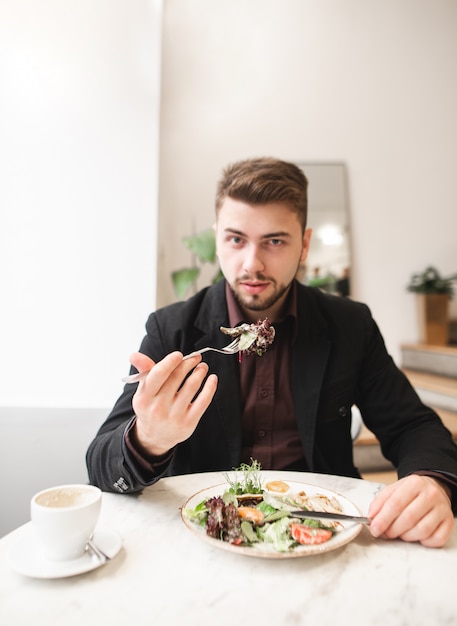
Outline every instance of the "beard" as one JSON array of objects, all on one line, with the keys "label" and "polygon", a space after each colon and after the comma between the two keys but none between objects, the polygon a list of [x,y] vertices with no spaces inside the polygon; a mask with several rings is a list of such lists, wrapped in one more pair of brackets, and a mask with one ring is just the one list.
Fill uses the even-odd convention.
[{"label": "beard", "polygon": [[[244,279],[237,280],[234,285],[230,285],[233,295],[240,306],[244,309],[257,312],[267,310],[270,308],[287,293],[292,283],[278,285],[274,280],[270,279],[270,284],[274,285],[274,291],[270,296],[264,297],[261,295],[253,295],[243,296],[237,289],[237,284],[247,279],[243,278]],[[264,276],[259,275],[255,278],[258,280],[267,280]]]}]

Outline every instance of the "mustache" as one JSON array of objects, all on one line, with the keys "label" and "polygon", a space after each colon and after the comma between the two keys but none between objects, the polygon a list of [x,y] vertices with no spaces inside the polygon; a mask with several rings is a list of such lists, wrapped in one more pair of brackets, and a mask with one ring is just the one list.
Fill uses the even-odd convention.
[{"label": "mustache", "polygon": [[274,279],[273,279],[262,274],[257,274],[252,276],[246,275],[245,275],[237,279],[237,283],[244,282],[265,282],[269,281],[274,282]]}]

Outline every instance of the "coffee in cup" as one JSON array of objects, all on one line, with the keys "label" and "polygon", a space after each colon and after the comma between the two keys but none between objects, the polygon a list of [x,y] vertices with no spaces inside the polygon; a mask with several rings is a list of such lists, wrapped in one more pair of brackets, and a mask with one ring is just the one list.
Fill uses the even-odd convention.
[{"label": "coffee in cup", "polygon": [[31,514],[32,524],[46,559],[54,561],[62,561],[75,559],[80,557],[84,554],[88,542],[96,527],[100,513],[102,493],[100,489],[94,486],[81,484],[69,484],[46,489],[34,495],[31,501]]}]

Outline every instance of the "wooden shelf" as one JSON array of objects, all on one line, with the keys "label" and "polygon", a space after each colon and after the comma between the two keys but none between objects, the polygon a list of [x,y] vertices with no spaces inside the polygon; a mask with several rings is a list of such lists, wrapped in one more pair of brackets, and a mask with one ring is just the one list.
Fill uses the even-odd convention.
[{"label": "wooden shelf", "polygon": [[410,369],[403,369],[404,373],[415,388],[425,389],[439,393],[445,394],[457,398],[457,380],[453,378]]},{"label": "wooden shelf", "polygon": [[[452,434],[454,439],[457,440],[457,413],[438,408],[434,408],[435,412],[439,415],[445,426],[449,429]],[[363,424],[362,425],[361,431],[356,441],[355,439],[354,445],[379,445],[379,442],[372,432]]]},{"label": "wooden shelf", "polygon": [[393,483],[397,481],[397,473],[394,471],[388,471],[384,472],[370,472],[362,473],[362,478],[375,482],[383,483],[385,484],[389,484]]},{"label": "wooden shelf", "polygon": [[415,344],[402,344],[400,349],[419,351],[424,352],[428,352],[436,354],[445,354],[453,356],[457,356],[457,346],[455,345],[439,346],[421,343]]}]

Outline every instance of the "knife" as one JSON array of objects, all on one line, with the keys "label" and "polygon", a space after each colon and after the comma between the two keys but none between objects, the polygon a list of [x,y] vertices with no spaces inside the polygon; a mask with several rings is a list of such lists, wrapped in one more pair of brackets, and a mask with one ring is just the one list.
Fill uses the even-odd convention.
[{"label": "knife", "polygon": [[304,519],[313,519],[347,521],[353,521],[362,524],[370,525],[371,521],[370,518],[352,515],[336,513],[313,511],[299,510],[291,511],[287,514],[292,517],[296,517]]}]

